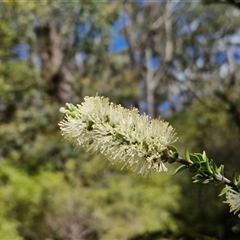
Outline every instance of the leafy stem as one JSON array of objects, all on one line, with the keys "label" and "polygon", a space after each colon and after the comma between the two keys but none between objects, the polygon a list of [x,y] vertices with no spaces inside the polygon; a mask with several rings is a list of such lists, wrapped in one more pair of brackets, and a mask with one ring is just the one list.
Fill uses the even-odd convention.
[{"label": "leafy stem", "polygon": [[[239,191],[237,185],[235,185],[232,181],[225,177],[220,173],[211,174],[207,174],[203,172],[202,171],[202,176],[205,176],[205,180],[214,180],[222,183],[231,187],[235,190]],[[188,168],[191,168],[194,164],[194,162],[190,161],[187,160],[180,157],[179,156],[176,160],[176,162],[177,162]],[[201,173],[201,170],[200,170],[197,172]],[[176,174],[175,172],[174,176]]]},{"label": "leafy stem", "polygon": [[[182,164],[174,171],[173,175],[174,175],[186,169],[188,169],[190,173],[195,174],[192,178],[194,183],[199,182],[205,184],[216,181],[224,184],[225,186],[220,194],[220,196],[224,194],[229,190],[232,189],[239,192],[239,181],[236,177],[235,171],[233,174],[231,180],[224,176],[224,165],[217,166],[213,160],[208,158],[205,152],[201,153],[203,154],[198,153],[190,154],[186,147],[185,154],[185,158],[178,156],[177,149],[173,146],[169,146],[168,149],[169,163],[176,162]],[[173,160],[174,157],[174,162]]]}]

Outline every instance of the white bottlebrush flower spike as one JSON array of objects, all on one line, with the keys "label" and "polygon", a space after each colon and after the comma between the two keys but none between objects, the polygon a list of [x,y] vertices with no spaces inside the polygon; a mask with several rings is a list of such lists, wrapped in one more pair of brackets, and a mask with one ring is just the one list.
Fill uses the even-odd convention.
[{"label": "white bottlebrush flower spike", "polygon": [[65,108],[61,108],[61,112],[65,114],[64,120],[59,123],[60,128],[64,137],[78,146],[80,146],[87,150],[96,153],[100,153],[106,157],[113,164],[119,164],[123,167],[126,167],[137,173],[144,175],[148,175],[151,168],[152,169],[159,172],[168,170],[163,163],[166,161],[163,157],[164,150],[175,140],[175,134],[173,129],[168,123],[161,120],[150,120],[147,115],[140,115],[137,109],[128,110],[121,106],[110,103],[108,98],[96,96],[97,97],[86,97],[84,102],[76,106],[67,103]]},{"label": "white bottlebrush flower spike", "polygon": [[[224,202],[228,204],[229,204],[230,208],[230,212],[233,212],[235,214],[240,211],[240,193],[234,190],[230,189],[227,193],[226,195],[226,199],[228,199]],[[240,214],[238,214],[238,217],[240,217]]]}]

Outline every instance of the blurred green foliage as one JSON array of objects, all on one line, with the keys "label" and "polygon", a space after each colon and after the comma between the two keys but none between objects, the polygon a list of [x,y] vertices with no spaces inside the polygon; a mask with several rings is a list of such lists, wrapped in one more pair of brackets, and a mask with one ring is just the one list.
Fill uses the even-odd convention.
[{"label": "blurred green foliage", "polygon": [[64,142],[57,124],[63,116],[59,112],[60,104],[52,101],[41,87],[41,77],[39,73],[30,68],[29,63],[18,60],[1,66],[0,72],[1,78],[1,90],[0,97],[2,106],[1,115],[0,138],[1,146],[0,191],[1,218],[0,236],[5,238],[22,239],[125,239],[138,233],[149,232],[157,230],[175,232],[179,231],[179,226],[171,214],[178,211],[179,186],[171,181],[171,174],[164,174],[160,177],[155,175],[150,179],[143,179],[128,172],[117,170],[109,166],[105,159],[98,156],[92,156]]},{"label": "blurred green foliage", "polygon": [[[190,177],[182,174],[171,178],[172,167],[168,173],[155,174],[149,179],[143,179],[126,171],[121,171],[109,165],[102,157],[88,154],[63,141],[57,123],[63,118],[59,110],[66,98],[71,102],[78,103],[87,95],[108,95],[114,102],[132,106],[139,97],[139,83],[142,79],[141,70],[130,67],[130,61],[124,50],[121,54],[111,53],[111,27],[121,13],[122,3],[114,1],[80,1],[71,1],[67,4],[62,1],[16,1],[4,1],[0,3],[0,141],[0,239],[24,239],[31,240],[54,239],[58,240],[95,239],[232,239],[238,239],[239,235],[233,235],[232,226],[236,230],[237,219],[228,213],[229,209],[222,203],[223,199],[217,197],[220,191],[218,187],[191,185]],[[238,164],[239,129],[229,111],[229,105],[213,94],[209,94],[208,98],[203,98],[169,119],[178,134],[179,140],[178,147],[183,153],[186,143],[191,151],[200,152],[204,149],[216,162],[225,164],[230,173],[233,167],[239,172]],[[224,25],[224,34],[234,32],[236,25],[235,18],[230,25],[223,16],[229,19],[231,15],[222,14],[223,8],[212,8],[218,17],[217,23],[212,19],[210,24],[202,24],[199,31],[211,35],[220,25]],[[27,60],[22,60],[11,50],[21,43],[30,46],[30,52]],[[200,92],[211,92],[211,84],[205,84],[202,74],[195,85]],[[79,34],[74,33],[76,26],[87,23],[89,29],[85,38],[82,30]],[[237,87],[228,92],[236,105],[239,100]],[[183,39],[185,44],[197,43],[195,36],[184,35]],[[205,10],[200,6],[187,16],[193,19]],[[194,66],[194,60],[189,62],[189,57],[182,54],[180,58],[186,66]],[[148,23],[156,20],[150,15],[142,24],[143,32],[147,31]],[[151,32],[150,36],[160,49],[164,48],[159,39]],[[86,54],[87,58],[78,60],[79,52]],[[53,26],[53,35],[43,31]],[[143,8],[135,4],[135,9],[142,13]],[[138,40],[134,45],[140,53],[143,46],[137,46]],[[223,85],[214,77],[211,83]],[[151,12],[151,3],[145,7]],[[58,59],[63,59],[59,65]],[[162,82],[167,86],[168,82]]]},{"label": "blurred green foliage", "polygon": [[[224,104],[216,98],[205,98],[202,103],[196,102],[176,119],[172,119],[172,123],[175,127],[178,134],[181,138],[181,143],[180,141],[176,144],[183,153],[186,146],[189,148],[190,152],[201,152],[203,148],[210,158],[215,160],[217,164],[224,164],[227,177],[230,179],[234,169],[236,172],[240,172],[238,164],[239,152],[238,154],[239,138],[239,130],[233,122],[232,118],[225,110]],[[182,212],[179,216],[186,224],[193,224],[194,232],[197,232],[207,236],[214,236],[218,239],[238,239],[240,231],[232,232],[233,227],[238,225],[238,219],[230,214],[228,206],[222,203],[225,199],[222,197],[218,197],[222,189],[222,186],[214,184],[206,185],[195,184],[191,191],[189,191],[189,184],[191,184],[191,179],[180,178],[176,176],[181,184],[185,202],[181,206]],[[190,214],[186,215],[182,214],[190,209],[194,209]],[[199,221],[198,219],[204,218],[204,221]]]}]

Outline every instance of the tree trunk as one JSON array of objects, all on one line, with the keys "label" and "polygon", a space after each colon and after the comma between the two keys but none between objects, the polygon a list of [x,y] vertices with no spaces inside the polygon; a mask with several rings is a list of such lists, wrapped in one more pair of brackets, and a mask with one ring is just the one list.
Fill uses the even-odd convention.
[{"label": "tree trunk", "polygon": [[53,19],[50,23],[44,26],[37,27],[35,30],[36,36],[39,43],[39,48],[37,53],[41,60],[41,74],[45,83],[45,88],[47,93],[56,101],[62,103],[69,101],[71,94],[71,88],[67,80],[67,76],[68,72],[64,63],[64,48],[63,43],[60,36],[56,22]]}]

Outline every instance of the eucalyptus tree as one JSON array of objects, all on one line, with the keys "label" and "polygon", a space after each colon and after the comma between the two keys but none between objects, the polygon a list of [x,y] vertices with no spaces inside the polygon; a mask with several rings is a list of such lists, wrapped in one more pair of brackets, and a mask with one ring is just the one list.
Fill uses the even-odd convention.
[{"label": "eucalyptus tree", "polygon": [[[145,2],[142,4],[125,1],[123,9],[122,26],[120,32],[126,41],[126,48],[118,53],[129,57],[129,63],[136,80],[139,84],[140,88],[139,98],[145,100],[148,105],[148,115],[153,116],[158,115],[159,104],[166,102],[169,111],[183,110],[185,106],[191,104],[193,99],[201,100],[206,96],[213,96],[219,93],[218,89],[223,89],[234,81],[232,77],[236,72],[236,55],[239,51],[236,36],[239,30],[238,26],[239,18],[239,14],[237,9],[228,5],[204,5],[200,2],[192,1],[181,1]],[[234,117],[237,124],[238,124],[238,117]]]},{"label": "eucalyptus tree", "polygon": [[[205,149],[218,163],[222,162],[229,168],[238,168],[238,158],[239,135],[237,131],[239,127],[239,36],[239,10],[233,4],[218,4],[204,5],[199,1],[163,1],[159,3],[146,1],[141,5],[125,0],[121,33],[127,41],[126,48],[117,54],[128,56],[131,68],[140,87],[140,94],[139,99],[147,102],[147,106],[144,110],[148,110],[148,114],[153,117],[158,115],[159,105],[165,102],[167,107],[172,111],[178,111],[185,110],[182,116],[175,116],[178,128],[181,124],[182,135],[189,139],[187,143],[199,150]],[[221,235],[220,231],[230,235],[232,226],[224,226],[223,219],[230,218],[223,210],[219,211],[217,216],[213,211],[216,207],[216,202],[209,200],[211,193],[196,187],[196,201],[192,201],[193,193],[189,191],[189,185],[185,185],[184,194],[190,198],[185,197],[182,207],[185,211],[178,216],[190,224],[194,221],[196,226],[195,230],[205,234]],[[219,225],[219,231],[212,230],[199,220],[204,215],[209,216],[210,221]],[[194,209],[198,200],[199,205],[208,199],[209,204],[195,209],[190,216],[183,215],[190,206]],[[160,109],[164,109],[161,115],[166,114],[166,108],[164,103]]]},{"label": "eucalyptus tree", "polygon": [[[133,73],[128,70],[128,62],[126,58],[112,53],[111,47],[112,39],[111,33],[113,24],[117,18],[120,4],[113,2],[101,2],[71,1],[67,3],[62,1],[31,1],[27,3],[22,1],[3,1],[0,6],[1,16],[0,30],[2,34],[0,41],[1,48],[0,83],[0,140],[1,144],[0,151],[1,166],[0,171],[1,196],[0,204],[4,210],[0,217],[0,233],[4,238],[29,239],[74,239],[79,238],[83,239],[98,238],[108,239],[127,238],[131,235],[145,231],[151,231],[156,229],[177,231],[178,227],[172,219],[171,211],[178,211],[177,197],[179,191],[176,185],[166,189],[164,181],[168,176],[149,183],[132,180],[111,170],[102,170],[106,166],[99,156],[91,157],[86,156],[82,151],[75,150],[61,141],[58,127],[60,102],[70,101],[76,103],[84,95],[95,95],[96,92],[109,94],[117,100],[128,99],[134,91]],[[174,192],[175,198],[165,198],[158,202],[152,196],[157,192],[163,193],[168,192]],[[131,192],[127,186],[131,186],[135,190]],[[110,184],[109,177],[115,179]]]},{"label": "eucalyptus tree", "polygon": [[18,53],[24,50],[16,48],[24,44],[29,49],[26,53],[33,64],[33,67],[40,69],[44,87],[46,92],[54,101],[65,102],[73,98],[74,85],[82,78],[92,71],[99,76],[104,72],[99,65],[103,66],[111,41],[111,30],[112,24],[118,16],[118,8],[119,4],[110,1],[90,2],[80,1],[71,1],[67,3],[62,1],[34,1],[26,5],[23,1],[4,1],[1,6],[2,25],[10,25],[5,33],[9,38],[14,31],[14,39],[7,49],[15,48]]}]

